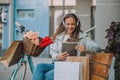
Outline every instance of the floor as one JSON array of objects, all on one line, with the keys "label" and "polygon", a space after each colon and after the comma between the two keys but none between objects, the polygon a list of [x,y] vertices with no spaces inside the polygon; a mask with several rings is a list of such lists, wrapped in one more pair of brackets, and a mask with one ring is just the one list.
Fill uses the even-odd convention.
[{"label": "floor", "polygon": [[[9,80],[11,74],[14,69],[15,69],[16,65],[15,65],[8,67],[7,67],[1,63],[0,64],[0,80]],[[35,66],[37,65],[35,64],[42,63],[49,63],[51,59],[49,58],[33,57],[32,58],[34,65]],[[32,74],[28,64],[27,65],[27,70],[25,80],[32,80]],[[16,80],[16,79],[15,78],[15,80]]]}]

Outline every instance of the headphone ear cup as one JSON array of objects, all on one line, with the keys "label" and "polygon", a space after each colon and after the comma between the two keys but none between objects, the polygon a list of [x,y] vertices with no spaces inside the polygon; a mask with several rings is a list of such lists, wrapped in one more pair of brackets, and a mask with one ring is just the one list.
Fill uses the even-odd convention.
[{"label": "headphone ear cup", "polygon": [[80,25],[79,24],[79,21],[78,20],[76,26]]},{"label": "headphone ear cup", "polygon": [[80,25],[80,21],[78,17],[77,18],[77,22],[76,26],[79,26]]},{"label": "headphone ear cup", "polygon": [[65,26],[65,22],[63,21],[62,20],[63,26]]}]

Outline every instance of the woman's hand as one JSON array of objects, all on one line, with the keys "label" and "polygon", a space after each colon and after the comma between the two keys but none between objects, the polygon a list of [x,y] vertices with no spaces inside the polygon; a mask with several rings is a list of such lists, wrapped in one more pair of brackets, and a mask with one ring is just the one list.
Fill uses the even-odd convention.
[{"label": "woman's hand", "polygon": [[85,51],[85,47],[82,45],[78,45],[74,48],[77,50],[81,52],[84,52]]},{"label": "woman's hand", "polygon": [[66,58],[69,54],[67,52],[63,52],[63,53],[58,54],[56,58],[58,59],[56,60],[65,60]]}]

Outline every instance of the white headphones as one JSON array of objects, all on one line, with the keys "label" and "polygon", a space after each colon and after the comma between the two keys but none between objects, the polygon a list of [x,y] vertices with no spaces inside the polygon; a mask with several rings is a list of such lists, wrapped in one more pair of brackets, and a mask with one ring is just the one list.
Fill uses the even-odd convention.
[{"label": "white headphones", "polygon": [[76,18],[77,18],[76,26],[78,26],[80,21],[79,20],[78,16],[73,13],[68,13],[64,15],[63,20],[62,22],[64,26],[66,26],[64,20],[65,16],[70,14],[74,16]]}]

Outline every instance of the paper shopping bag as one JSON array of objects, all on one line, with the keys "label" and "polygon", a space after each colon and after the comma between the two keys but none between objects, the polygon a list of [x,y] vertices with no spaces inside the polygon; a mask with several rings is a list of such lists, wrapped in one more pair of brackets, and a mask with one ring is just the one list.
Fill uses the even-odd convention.
[{"label": "paper shopping bag", "polygon": [[71,62],[82,62],[83,63],[82,67],[83,66],[82,68],[83,78],[82,80],[89,80],[89,60],[88,56],[68,56],[66,60],[66,61]]},{"label": "paper shopping bag", "polygon": [[82,75],[82,63],[80,62],[64,62],[60,61],[62,62],[55,62],[54,75],[54,80],[83,80]]},{"label": "paper shopping bag", "polygon": [[0,61],[2,63],[6,66],[8,67],[13,65],[17,63],[21,58],[23,55],[23,51],[22,44],[23,46],[22,41],[14,41],[10,46],[5,52],[1,58]]}]

